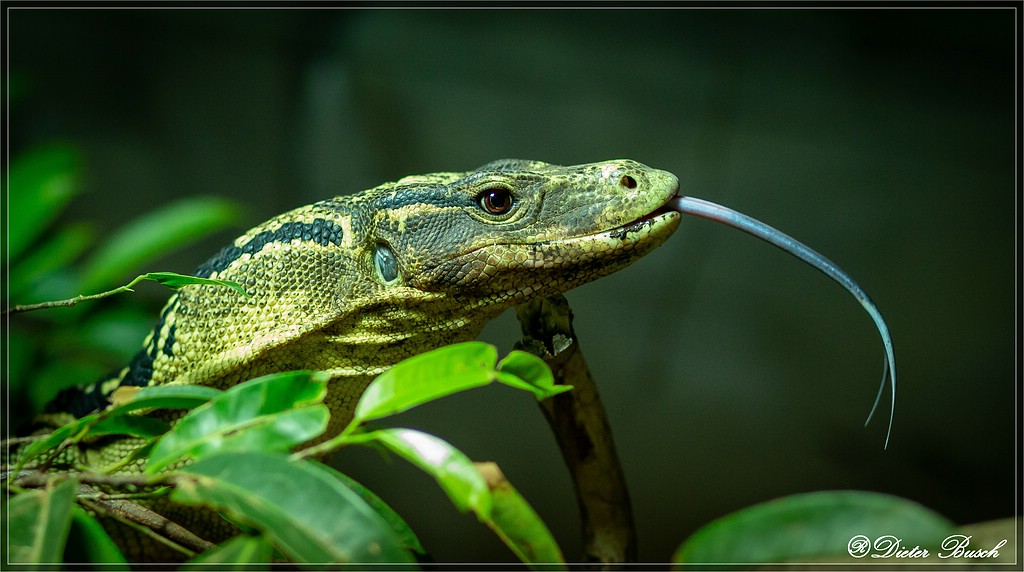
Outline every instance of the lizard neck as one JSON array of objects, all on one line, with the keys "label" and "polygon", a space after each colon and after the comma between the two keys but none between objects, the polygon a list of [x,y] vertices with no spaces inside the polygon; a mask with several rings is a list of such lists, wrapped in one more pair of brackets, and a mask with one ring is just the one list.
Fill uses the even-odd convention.
[{"label": "lizard neck", "polygon": [[[287,346],[280,351],[281,358],[273,369],[303,368],[325,371],[330,377],[326,402],[330,404],[333,412],[325,438],[335,434],[350,421],[357,401],[372,379],[402,360],[446,345],[475,339],[485,324],[499,315],[505,308],[501,306],[483,305],[438,294],[421,294],[401,297],[402,303],[396,307],[395,298],[363,306],[357,311],[348,313],[329,327],[311,333],[298,343]],[[292,365],[285,360],[300,359]]]},{"label": "lizard neck", "polygon": [[346,315],[328,327],[311,335],[311,342],[329,348],[329,363],[321,363],[319,369],[332,369],[350,366],[361,372],[377,375],[401,360],[449,344],[474,339],[486,323],[498,316],[506,308],[496,305],[483,305],[478,301],[469,301],[440,294],[415,291],[389,295],[386,300],[369,303]]}]

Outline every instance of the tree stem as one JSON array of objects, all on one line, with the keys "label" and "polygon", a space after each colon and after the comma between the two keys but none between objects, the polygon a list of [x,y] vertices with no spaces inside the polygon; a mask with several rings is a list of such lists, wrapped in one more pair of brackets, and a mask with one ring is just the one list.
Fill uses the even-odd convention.
[{"label": "tree stem", "polygon": [[636,536],[630,500],[623,472],[616,453],[610,426],[595,383],[586,364],[572,325],[572,312],[565,298],[560,295],[518,306],[516,311],[525,337],[518,347],[542,357],[552,370],[558,383],[574,385],[574,391],[562,393],[539,404],[553,431],[573,481],[581,516],[584,541],[584,560],[597,569],[611,569],[613,564],[636,561]]}]

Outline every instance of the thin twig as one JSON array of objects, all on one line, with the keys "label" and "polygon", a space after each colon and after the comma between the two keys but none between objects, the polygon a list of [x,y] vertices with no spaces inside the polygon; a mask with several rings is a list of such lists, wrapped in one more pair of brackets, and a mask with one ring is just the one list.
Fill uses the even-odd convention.
[{"label": "thin twig", "polygon": [[131,288],[146,278],[144,275],[136,278],[128,284],[102,293],[89,295],[79,295],[68,299],[53,301],[49,301],[33,304],[26,304],[16,305],[3,311],[4,315],[51,308],[58,307],[72,307],[76,305],[80,302],[100,299],[121,293],[134,291]]},{"label": "thin twig", "polygon": [[126,285],[102,293],[90,295],[81,295],[63,300],[42,302],[36,304],[16,305],[11,308],[3,310],[2,314],[5,315],[22,312],[57,307],[72,307],[80,302],[100,299],[124,292],[133,291],[132,287],[144,280],[151,280],[164,285],[174,290],[189,284],[198,284],[224,286],[232,288],[247,299],[251,297],[239,283],[231,281],[196,277],[167,272],[152,272],[138,276]]}]

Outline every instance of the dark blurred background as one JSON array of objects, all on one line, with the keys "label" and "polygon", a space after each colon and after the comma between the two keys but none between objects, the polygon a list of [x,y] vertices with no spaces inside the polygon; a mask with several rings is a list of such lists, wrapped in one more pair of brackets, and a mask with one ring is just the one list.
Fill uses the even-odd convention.
[{"label": "dark blurred background", "polygon": [[[919,501],[961,524],[1015,515],[1016,486],[1015,266],[1019,200],[1015,186],[1015,12],[1011,10],[674,9],[504,10],[17,9],[8,12],[11,85],[21,94],[9,107],[9,152],[13,155],[57,139],[77,145],[83,154],[84,193],[71,203],[64,220],[102,220],[109,229],[183,195],[219,194],[245,204],[244,223],[201,245],[169,256],[155,269],[188,272],[245,228],[293,207],[415,173],[472,169],[492,159],[517,156],[567,165],[626,156],[679,175],[683,192],[731,206],[788,232],[836,261],[870,292],[890,324],[897,349],[900,384],[892,442],[883,450],[888,404],[867,430],[862,428],[881,375],[882,347],[869,317],[841,288],[788,256],[742,234],[701,220],[686,220],[670,242],[629,269],[569,293],[579,335],[606,402],[633,498],[643,561],[665,561],[683,538],[710,519],[760,501],[803,491],[852,488],[888,492]],[[568,477],[545,424],[530,396],[488,387],[432,404],[394,420],[439,434],[477,460],[495,460],[549,524],[571,560],[579,554],[578,520]],[[513,558],[474,517],[457,513],[433,483],[407,464],[364,450],[339,454],[338,465],[392,502],[439,561],[502,561]],[[515,318],[507,314],[483,332],[505,352],[519,336]],[[166,291],[142,289],[154,317]]]}]

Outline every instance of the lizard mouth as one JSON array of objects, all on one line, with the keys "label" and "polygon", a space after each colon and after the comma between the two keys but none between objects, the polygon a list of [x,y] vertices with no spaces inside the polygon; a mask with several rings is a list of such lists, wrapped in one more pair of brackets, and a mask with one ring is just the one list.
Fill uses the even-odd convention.
[{"label": "lizard mouth", "polygon": [[624,240],[632,233],[638,233],[649,227],[653,226],[670,218],[674,215],[678,218],[680,214],[672,205],[679,199],[678,186],[664,203],[654,210],[649,213],[623,225],[616,227],[606,232],[607,238]]}]

